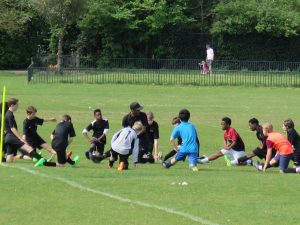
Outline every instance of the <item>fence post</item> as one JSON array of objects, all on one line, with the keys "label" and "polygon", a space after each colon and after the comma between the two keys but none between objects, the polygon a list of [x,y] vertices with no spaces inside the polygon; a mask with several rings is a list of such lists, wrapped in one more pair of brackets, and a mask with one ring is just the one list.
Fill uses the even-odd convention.
[{"label": "fence post", "polygon": [[27,69],[28,75],[28,81],[27,79],[29,85],[30,82],[33,78],[33,67],[34,65],[33,58],[31,58],[31,63],[28,67]]},{"label": "fence post", "polygon": [[75,59],[76,63],[76,64],[77,69],[80,65],[80,58],[79,54],[76,54],[76,61]]}]

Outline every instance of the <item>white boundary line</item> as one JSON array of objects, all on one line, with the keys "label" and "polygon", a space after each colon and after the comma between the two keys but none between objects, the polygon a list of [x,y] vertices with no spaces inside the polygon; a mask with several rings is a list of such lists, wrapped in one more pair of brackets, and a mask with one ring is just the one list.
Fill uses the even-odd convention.
[{"label": "white boundary line", "polygon": [[39,172],[40,171],[29,169],[24,167],[16,166],[12,165],[2,164],[3,167],[18,169],[25,172],[41,177],[50,178],[59,181],[68,185],[71,187],[82,190],[83,191],[90,192],[99,195],[123,202],[145,207],[150,208],[156,209],[167,213],[177,215],[205,225],[219,225],[219,224],[209,221],[197,216],[192,215],[188,213],[181,212],[174,209],[161,206],[144,202],[138,201],[133,200],[116,195],[90,188],[82,185],[71,180],[66,179],[66,178],[50,176]]}]

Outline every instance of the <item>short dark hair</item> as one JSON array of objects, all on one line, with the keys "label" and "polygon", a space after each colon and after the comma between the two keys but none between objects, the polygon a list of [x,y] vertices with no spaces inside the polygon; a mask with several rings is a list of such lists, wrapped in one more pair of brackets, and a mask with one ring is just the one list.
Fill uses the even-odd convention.
[{"label": "short dark hair", "polygon": [[70,120],[72,120],[70,115],[64,114],[66,115],[63,115],[62,119],[65,121],[70,122],[72,121]]},{"label": "short dark hair", "polygon": [[94,112],[94,116],[97,112],[101,113],[101,110],[99,109],[95,109]]},{"label": "short dark hair", "polygon": [[248,122],[249,123],[259,125],[259,121],[255,118],[251,118]]},{"label": "short dark hair", "polygon": [[283,124],[284,124],[284,126],[288,129],[294,129],[294,123],[292,119],[288,119],[286,120],[285,120]]},{"label": "short dark hair", "polygon": [[16,105],[17,104],[19,100],[15,98],[12,98],[8,100],[8,107],[13,106],[11,105]]},{"label": "short dark hair", "polygon": [[190,116],[190,112],[186,109],[182,109],[181,111],[180,109],[179,116],[180,120],[183,121],[187,122],[189,120]]},{"label": "short dark hair", "polygon": [[231,119],[229,117],[226,117],[222,118],[222,122],[223,120],[227,125],[231,125]]},{"label": "short dark hair", "polygon": [[28,114],[32,114],[33,112],[37,112],[37,109],[33,106],[28,106],[27,110],[26,108],[26,113]]}]

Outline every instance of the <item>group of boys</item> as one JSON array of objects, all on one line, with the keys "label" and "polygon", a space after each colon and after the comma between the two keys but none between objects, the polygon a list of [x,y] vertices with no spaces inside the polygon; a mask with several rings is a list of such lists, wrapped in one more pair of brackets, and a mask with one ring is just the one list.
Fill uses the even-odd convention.
[{"label": "group of boys", "polygon": [[[245,145],[240,135],[235,129],[231,127],[231,119],[225,116],[221,122],[221,127],[224,132],[224,145],[222,149],[208,157],[206,156],[199,157],[199,150],[200,146],[196,128],[193,124],[189,122],[190,112],[186,109],[180,110],[179,115],[172,120],[174,128],[171,134],[170,142],[173,148],[164,158],[158,151],[159,127],[152,112],[147,113],[141,112],[143,108],[137,101],[130,104],[130,112],[123,117],[122,122],[123,128],[114,134],[111,140],[111,147],[108,151],[104,152],[106,141],[106,137],[109,130],[109,121],[103,117],[100,109],[94,110],[94,119],[82,132],[84,136],[90,143],[90,148],[85,152],[86,157],[96,163],[100,163],[104,158],[109,158],[108,167],[112,168],[115,161],[119,160],[118,170],[123,170],[128,169],[128,158],[131,154],[135,166],[139,163],[153,163],[160,158],[162,159],[162,164],[165,168],[169,168],[174,165],[179,161],[184,161],[188,156],[189,166],[193,171],[198,171],[197,164],[201,164],[210,162],[224,156],[227,166],[236,165],[253,165],[260,171],[265,171],[270,167],[279,166],[280,172],[285,173],[300,173],[300,138],[291,119],[285,120],[283,124],[283,128],[287,133],[287,137],[280,133],[273,131],[273,125],[268,123],[261,126],[256,118],[249,119],[249,129],[256,132],[256,136],[259,141],[259,146],[246,156],[245,153]],[[6,162],[12,162],[16,155],[18,149],[26,156],[38,160],[35,166],[62,166],[67,163],[74,166],[80,161],[77,155],[73,161],[70,157],[73,152],[66,152],[67,148],[75,136],[75,132],[70,115],[64,115],[51,135],[51,146],[46,143],[37,133],[37,126],[49,121],[55,122],[55,118],[45,119],[41,119],[36,116],[37,110],[34,106],[29,106],[26,112],[28,117],[24,120],[23,127],[23,136],[19,135],[17,125],[14,117],[14,113],[18,108],[18,100],[13,98],[8,101],[6,105],[5,116],[5,123],[4,142],[6,157]],[[36,152],[36,149],[42,149],[42,148],[57,156],[57,163],[48,161]],[[256,156],[266,160],[264,164],[259,162],[253,163],[252,158]],[[294,168],[288,168],[290,160],[294,160]],[[88,131],[93,131],[92,137],[88,137]],[[152,154],[154,148],[154,157]]]},{"label": "group of boys", "polygon": [[[245,146],[241,137],[234,128],[231,127],[231,122],[230,118],[226,117],[222,119],[221,126],[222,130],[224,130],[224,148],[208,157],[204,157],[200,159],[200,163],[208,163],[220,157],[224,156],[228,166],[237,165],[253,164],[259,171],[265,171],[271,167],[278,166],[281,173],[300,173],[299,161],[300,157],[300,136],[294,128],[294,124],[291,119],[285,120],[283,124],[283,128],[287,133],[287,137],[280,133],[273,130],[272,124],[266,122],[263,126],[259,125],[259,121],[255,118],[249,119],[249,127],[251,131],[256,131],[256,135],[260,145],[247,155],[245,155]],[[261,159],[265,159],[265,163],[253,163],[252,158],[256,156]],[[294,160],[294,168],[288,168],[290,160]]]},{"label": "group of boys", "polygon": [[[27,116],[23,124],[23,135],[21,136],[18,131],[18,127],[14,116],[14,112],[18,111],[19,103],[18,99],[12,98],[7,102],[5,103],[4,128],[4,135],[3,133],[4,140],[3,153],[7,156],[1,160],[8,162],[9,163],[13,162],[16,157],[18,149],[21,153],[21,158],[26,157],[37,160],[35,167],[43,166],[56,167],[60,167],[68,163],[74,167],[79,161],[79,156],[76,156],[73,161],[70,157],[72,152],[67,153],[66,150],[68,146],[72,141],[75,136],[75,132],[70,115],[64,115],[52,133],[51,136],[52,141],[50,146],[41,138],[37,132],[37,125],[43,125],[43,123],[48,121],[55,122],[56,118],[42,119],[36,116],[37,110],[34,106],[29,106],[26,111]],[[37,149],[45,149],[54,155],[57,155],[57,163],[47,160],[37,153]]]},{"label": "group of boys", "polygon": [[[94,120],[83,130],[83,134],[91,144],[90,148],[86,153],[86,157],[96,163],[100,163],[103,159],[109,158],[108,168],[112,168],[115,161],[119,158],[119,163],[118,170],[128,169],[128,158],[132,153],[133,162],[135,166],[139,163],[154,163],[158,158],[158,150],[159,128],[157,123],[154,119],[154,116],[152,112],[146,113],[140,111],[144,108],[137,102],[130,103],[130,112],[123,117],[122,122],[123,128],[114,134],[111,140],[111,149],[104,153],[104,146],[106,143],[106,138],[109,128],[108,120],[103,118],[100,109],[94,110]],[[92,130],[93,132],[92,138],[88,136],[88,132]],[[152,154],[154,149],[154,157]]]}]

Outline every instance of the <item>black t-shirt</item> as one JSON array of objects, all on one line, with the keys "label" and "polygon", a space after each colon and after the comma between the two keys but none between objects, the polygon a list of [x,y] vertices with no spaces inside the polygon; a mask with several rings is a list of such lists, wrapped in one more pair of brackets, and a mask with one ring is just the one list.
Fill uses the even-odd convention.
[{"label": "black t-shirt", "polygon": [[[90,123],[86,128],[87,131],[93,130],[93,137],[99,138],[103,133],[105,129],[109,129],[109,124],[108,120],[104,119],[103,119],[99,121],[95,120]],[[102,142],[106,142],[106,138],[105,135],[102,139]]]},{"label": "black t-shirt", "polygon": [[140,121],[143,125],[143,126],[147,128],[148,127],[148,123],[147,116],[144,112],[140,112],[140,114],[136,116],[132,116],[131,113],[129,113],[123,117],[122,124],[123,127],[127,127],[128,126],[132,127],[133,126],[135,122]]},{"label": "black t-shirt", "polygon": [[263,131],[262,126],[259,125],[257,130],[256,132],[256,136],[258,140],[262,142],[263,148],[263,149],[267,149],[266,142],[266,137],[263,133]]},{"label": "black t-shirt", "polygon": [[23,134],[26,135],[26,141],[30,142],[35,140],[40,137],[37,133],[37,126],[40,125],[40,126],[43,125],[44,121],[44,119],[41,119],[37,117],[34,118],[30,120],[26,118],[23,123]]},{"label": "black t-shirt", "polygon": [[4,131],[5,129],[5,134],[10,134],[14,135],[11,130],[11,128],[15,128],[18,129],[17,126],[13,112],[12,112],[9,110],[8,110],[5,115],[5,120],[4,127],[5,125]]},{"label": "black t-shirt", "polygon": [[68,143],[68,138],[70,137],[74,137],[76,136],[74,128],[72,123],[70,122],[64,121],[57,124],[57,125],[55,129],[52,133],[54,137],[53,136],[52,144],[52,148],[56,150],[64,149],[67,147]]},{"label": "black t-shirt", "polygon": [[[146,129],[147,131],[148,123],[147,116],[144,112],[140,112],[140,114],[136,116],[132,116],[131,113],[129,113],[123,117],[122,124],[123,127],[128,127],[128,126],[132,127],[134,124],[134,123],[138,121],[141,122]],[[138,135],[138,137],[140,141],[140,145],[144,148],[146,149],[148,145],[147,136],[146,137],[146,132],[141,133],[143,134]]]},{"label": "black t-shirt", "polygon": [[290,143],[292,144],[295,151],[299,151],[300,149],[300,137],[296,130],[294,129],[289,130],[287,132],[287,136]]},{"label": "black t-shirt", "polygon": [[155,121],[153,121],[153,123],[147,127],[146,132],[148,139],[150,142],[151,143],[153,144],[154,143],[154,139],[159,139],[159,127],[157,122]]}]

